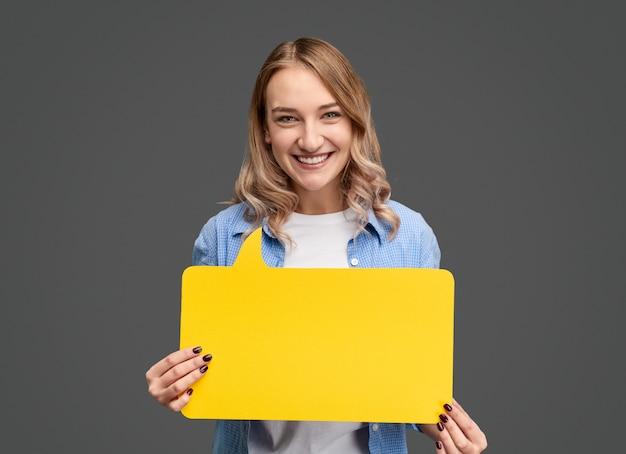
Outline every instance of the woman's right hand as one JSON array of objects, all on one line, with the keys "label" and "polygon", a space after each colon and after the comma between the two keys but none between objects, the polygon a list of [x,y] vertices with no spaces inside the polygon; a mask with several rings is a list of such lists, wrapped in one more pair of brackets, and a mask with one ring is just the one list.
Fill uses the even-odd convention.
[{"label": "woman's right hand", "polygon": [[180,411],[189,401],[193,390],[190,386],[201,378],[208,369],[207,363],[213,358],[210,354],[200,355],[202,347],[194,347],[181,350],[172,353],[155,364],[145,373],[148,386],[148,392],[161,404],[174,411]]}]

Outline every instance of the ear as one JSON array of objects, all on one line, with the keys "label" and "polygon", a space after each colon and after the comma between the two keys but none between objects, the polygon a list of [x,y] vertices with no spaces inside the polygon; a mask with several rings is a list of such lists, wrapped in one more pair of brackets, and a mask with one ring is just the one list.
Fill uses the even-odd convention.
[{"label": "ear", "polygon": [[264,140],[268,145],[271,144],[271,138],[269,132],[267,128],[265,128],[264,131]]}]

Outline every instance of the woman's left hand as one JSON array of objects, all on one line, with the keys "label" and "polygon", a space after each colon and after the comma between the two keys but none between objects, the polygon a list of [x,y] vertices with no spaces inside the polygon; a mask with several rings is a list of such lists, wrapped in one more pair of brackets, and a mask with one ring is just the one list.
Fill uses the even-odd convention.
[{"label": "woman's left hand", "polygon": [[487,440],[485,435],[480,428],[470,417],[464,409],[460,406],[455,399],[453,403],[444,405],[445,412],[440,415],[441,422],[437,424],[420,425],[421,430],[435,440],[436,450],[437,454],[474,454],[483,452],[487,447]]}]

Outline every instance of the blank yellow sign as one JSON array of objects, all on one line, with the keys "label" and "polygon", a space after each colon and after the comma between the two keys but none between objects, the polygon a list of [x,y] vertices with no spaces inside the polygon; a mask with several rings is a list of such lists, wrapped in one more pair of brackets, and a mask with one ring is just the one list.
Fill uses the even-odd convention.
[{"label": "blank yellow sign", "polygon": [[261,232],[259,228],[244,243],[233,267],[191,266],[184,271],[182,281],[180,348],[202,345],[213,357],[205,376],[194,385],[194,394],[182,413],[188,418],[435,423],[443,404],[452,400],[454,304],[454,279],[449,271],[438,269],[322,269],[272,268],[264,264],[261,255]]}]

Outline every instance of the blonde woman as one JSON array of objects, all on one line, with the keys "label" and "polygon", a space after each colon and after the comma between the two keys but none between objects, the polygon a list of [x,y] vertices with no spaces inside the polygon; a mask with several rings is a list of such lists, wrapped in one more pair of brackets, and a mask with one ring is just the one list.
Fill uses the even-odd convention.
[{"label": "blonde woman", "polygon": [[[381,162],[380,149],[371,117],[369,97],[364,85],[346,58],[333,45],[319,39],[301,38],[294,42],[282,43],[268,56],[257,77],[249,113],[249,149],[235,186],[235,195],[229,207],[209,220],[202,229],[193,249],[193,265],[229,266],[233,265],[245,236],[259,226],[263,228],[262,253],[265,263],[274,267],[412,267],[435,268],[439,266],[440,254],[435,235],[420,214],[390,199],[390,186]],[[434,440],[436,453],[480,453],[487,447],[486,436],[458,403],[454,401],[444,405],[437,425],[276,421],[218,421],[213,448],[215,454],[264,453],[274,452],[342,454],[361,453],[407,453],[405,429],[412,427],[426,433]],[[179,411],[192,399],[193,384],[209,372],[210,353],[203,354],[202,346],[174,352],[151,367],[146,374],[150,394],[168,409]]]}]

